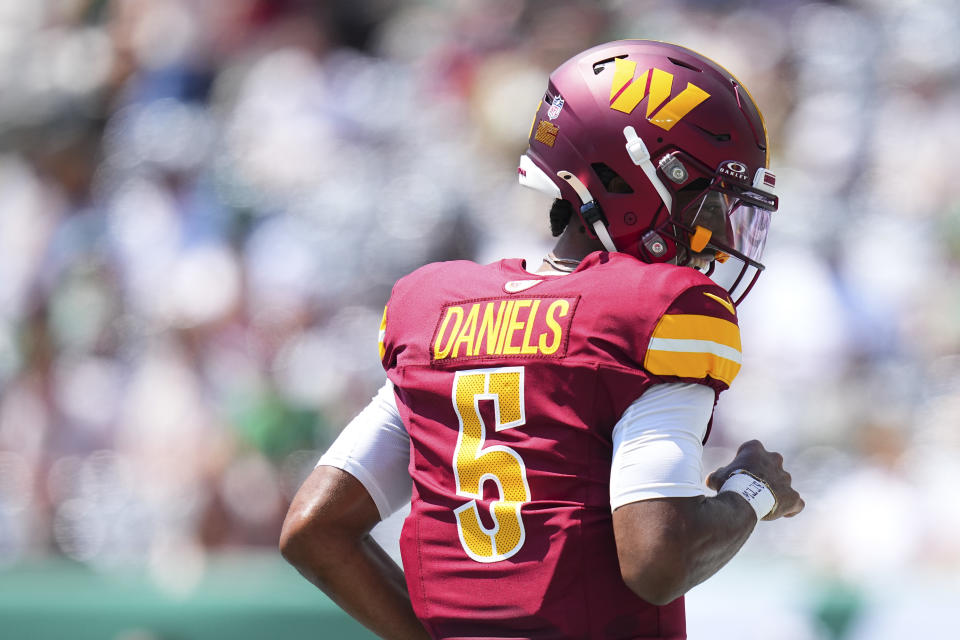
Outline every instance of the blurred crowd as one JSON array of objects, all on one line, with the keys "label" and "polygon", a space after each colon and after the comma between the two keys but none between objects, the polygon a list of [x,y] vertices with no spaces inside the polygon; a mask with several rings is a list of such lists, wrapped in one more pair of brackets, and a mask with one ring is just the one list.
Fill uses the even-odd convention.
[{"label": "blurred crowd", "polygon": [[[225,548],[274,545],[287,501],[324,448],[381,383],[376,344],[380,313],[395,279],[429,260],[521,256],[535,266],[550,244],[546,200],[516,186],[514,169],[548,72],[571,55],[606,39],[644,37],[678,42],[719,60],[743,81],[765,113],[781,197],[765,258],[768,269],[740,311],[745,357],[742,374],[720,403],[706,464],[720,464],[743,439],[758,437],[785,454],[810,508],[796,521],[759,529],[749,548],[801,558],[830,586],[850,592],[915,571],[960,571],[960,519],[951,482],[960,475],[960,184],[955,148],[960,148],[960,8],[952,0],[831,2],[455,0],[0,0],[0,566],[57,553],[101,569],[146,565],[159,585],[187,593],[203,571],[205,553]],[[825,608],[840,637],[845,620]]]}]

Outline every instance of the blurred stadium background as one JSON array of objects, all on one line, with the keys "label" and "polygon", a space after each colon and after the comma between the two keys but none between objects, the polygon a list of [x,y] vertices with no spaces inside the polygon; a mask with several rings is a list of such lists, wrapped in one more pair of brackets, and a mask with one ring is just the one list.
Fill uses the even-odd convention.
[{"label": "blurred stadium background", "polygon": [[951,0],[754,1],[384,0],[1,0],[0,5],[0,637],[127,640],[292,637],[368,637],[278,558],[274,547],[287,502],[320,453],[381,382],[375,344],[380,312],[395,279],[430,259],[524,257],[536,265],[550,244],[544,199],[515,185],[515,168],[547,72],[574,53],[609,38],[644,37],[684,43],[734,70],[765,110],[782,197],[766,255],[768,270],[740,312],[746,365],[718,411],[707,464],[721,463],[743,439],[758,437],[785,455],[809,509],[795,520],[763,525],[732,564],[688,596],[691,639],[874,640],[950,636],[960,591],[960,513],[953,484],[960,475],[960,165],[960,6]]}]

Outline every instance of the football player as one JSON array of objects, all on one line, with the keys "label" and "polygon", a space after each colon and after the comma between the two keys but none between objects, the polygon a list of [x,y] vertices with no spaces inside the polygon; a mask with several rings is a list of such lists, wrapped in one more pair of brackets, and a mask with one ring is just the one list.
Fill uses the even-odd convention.
[{"label": "football player", "polygon": [[[366,409],[344,429],[292,501],[280,543],[286,559],[359,621],[385,638],[685,638],[684,592],[712,575],[735,555],[759,521],[794,516],[805,506],[782,466],[782,457],[753,440],[742,445],[732,461],[703,479],[701,459],[717,397],[735,380],[741,363],[737,309],[764,266],[759,262],[771,215],[778,207],[763,118],[747,90],[719,64],[681,46],[634,39],[600,45],[570,59],[551,74],[519,167],[520,182],[556,198],[549,217],[558,243],[534,273],[516,258],[485,265],[464,261],[429,264],[396,282],[381,325],[380,357],[389,380]],[[402,573],[367,534],[378,521],[408,503],[412,507],[401,534]]]}]

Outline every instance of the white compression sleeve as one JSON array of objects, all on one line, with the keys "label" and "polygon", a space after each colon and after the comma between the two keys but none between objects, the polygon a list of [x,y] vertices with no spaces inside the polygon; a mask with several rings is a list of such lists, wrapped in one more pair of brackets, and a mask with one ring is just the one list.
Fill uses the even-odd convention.
[{"label": "white compression sleeve", "polygon": [[702,470],[702,441],[713,410],[715,392],[705,385],[682,383],[671,383],[652,386],[626,410],[613,430],[613,454],[610,483],[611,510],[629,503],[646,499],[670,497],[689,497],[705,495]]},{"label": "white compression sleeve", "polygon": [[343,430],[318,463],[342,469],[357,478],[372,497],[380,513],[382,519],[410,503],[412,487],[409,471],[410,441],[397,407],[392,383],[388,380],[371,401]]}]

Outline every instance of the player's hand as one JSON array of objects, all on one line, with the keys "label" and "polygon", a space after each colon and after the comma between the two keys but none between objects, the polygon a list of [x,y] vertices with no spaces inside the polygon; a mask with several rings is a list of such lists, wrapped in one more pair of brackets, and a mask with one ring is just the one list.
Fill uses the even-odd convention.
[{"label": "player's hand", "polygon": [[783,458],[781,454],[767,451],[758,440],[752,440],[741,444],[732,462],[712,472],[706,479],[707,486],[714,490],[718,491],[731,474],[738,469],[744,469],[766,482],[776,499],[776,506],[763,520],[774,520],[781,517],[792,517],[801,512],[806,504],[791,484],[791,476],[783,469]]}]

